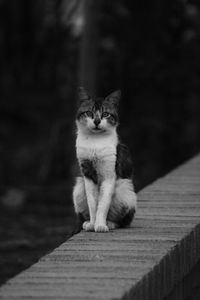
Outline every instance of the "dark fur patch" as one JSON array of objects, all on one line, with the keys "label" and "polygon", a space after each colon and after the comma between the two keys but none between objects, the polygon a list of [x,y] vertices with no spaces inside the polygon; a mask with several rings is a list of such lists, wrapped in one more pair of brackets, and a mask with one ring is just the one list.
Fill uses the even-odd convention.
[{"label": "dark fur patch", "polygon": [[121,215],[122,219],[121,217],[118,221],[117,219],[117,223],[118,223],[120,227],[125,227],[129,225],[130,225],[130,224],[132,221],[135,213],[135,209],[134,208],[130,209],[127,212],[127,208],[124,207],[122,210]]},{"label": "dark fur patch", "polygon": [[79,233],[81,231],[83,222],[84,222],[84,220],[83,216],[79,213],[77,216],[74,226],[73,231],[72,233],[75,234]]},{"label": "dark fur patch", "polygon": [[91,219],[89,218],[89,214],[86,216],[85,214],[81,213],[78,214],[79,221],[81,224],[85,221]]},{"label": "dark fur patch", "polygon": [[97,177],[97,173],[92,161],[88,160],[90,159],[86,159],[81,161],[81,170],[84,176],[90,179],[91,179],[96,185],[98,180]]},{"label": "dark fur patch", "polygon": [[78,217],[81,223],[83,223],[85,220],[84,216],[82,216],[84,215],[80,213],[79,212]]},{"label": "dark fur patch", "polygon": [[129,151],[128,147],[122,144],[118,144],[117,147],[117,155],[116,164],[115,169],[116,167],[116,172],[117,178],[121,178],[124,179],[126,178],[131,179],[133,175],[133,169],[131,156]]},{"label": "dark fur patch", "polygon": [[100,111],[101,110],[104,99],[105,98],[98,97],[100,98],[96,98],[94,101],[94,111]]}]

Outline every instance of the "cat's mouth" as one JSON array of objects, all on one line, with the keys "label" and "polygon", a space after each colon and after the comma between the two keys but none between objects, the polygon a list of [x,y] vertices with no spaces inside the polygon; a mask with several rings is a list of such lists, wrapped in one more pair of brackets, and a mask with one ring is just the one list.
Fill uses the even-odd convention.
[{"label": "cat's mouth", "polygon": [[105,131],[105,130],[97,126],[93,128],[92,131],[96,133],[102,132]]}]

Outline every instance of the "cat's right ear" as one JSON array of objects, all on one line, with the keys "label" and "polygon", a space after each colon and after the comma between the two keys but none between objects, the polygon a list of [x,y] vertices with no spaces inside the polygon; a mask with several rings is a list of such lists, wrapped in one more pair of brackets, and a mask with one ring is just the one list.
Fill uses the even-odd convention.
[{"label": "cat's right ear", "polygon": [[113,92],[108,96],[107,96],[105,100],[111,103],[116,106],[118,106],[120,98],[121,98],[121,90],[117,90]]},{"label": "cat's right ear", "polygon": [[78,87],[78,99],[80,102],[81,104],[81,102],[89,100],[91,98],[90,96],[84,87]]}]

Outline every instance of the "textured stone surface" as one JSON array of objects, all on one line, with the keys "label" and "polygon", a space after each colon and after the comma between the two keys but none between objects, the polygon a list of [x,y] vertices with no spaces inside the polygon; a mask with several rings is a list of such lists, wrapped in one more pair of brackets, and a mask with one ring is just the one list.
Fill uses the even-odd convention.
[{"label": "textured stone surface", "polygon": [[0,299],[83,299],[131,299],[152,300],[161,299],[169,294],[177,283],[183,279],[195,265],[200,257],[200,155],[199,155],[149,186],[139,193],[138,210],[131,228],[117,230],[106,233],[95,233],[81,232],[70,239],[48,255],[42,258],[39,262],[6,283],[0,290]]}]

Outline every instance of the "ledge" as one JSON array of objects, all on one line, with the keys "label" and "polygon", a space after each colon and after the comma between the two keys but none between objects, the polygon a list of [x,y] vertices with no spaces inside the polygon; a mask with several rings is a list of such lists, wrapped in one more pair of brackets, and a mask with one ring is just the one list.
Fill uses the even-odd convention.
[{"label": "ledge", "polygon": [[[138,210],[131,228],[115,230],[108,233],[95,233],[81,232],[71,238],[31,267],[7,282],[0,290],[0,299],[36,299],[40,300],[51,299],[59,300],[64,299],[123,299],[151,300],[162,299],[171,293],[175,286],[181,282],[185,276],[189,274],[200,258],[200,154],[187,163],[142,190],[138,195]],[[184,286],[179,293],[184,293]],[[183,299],[178,294],[177,299]]]}]

